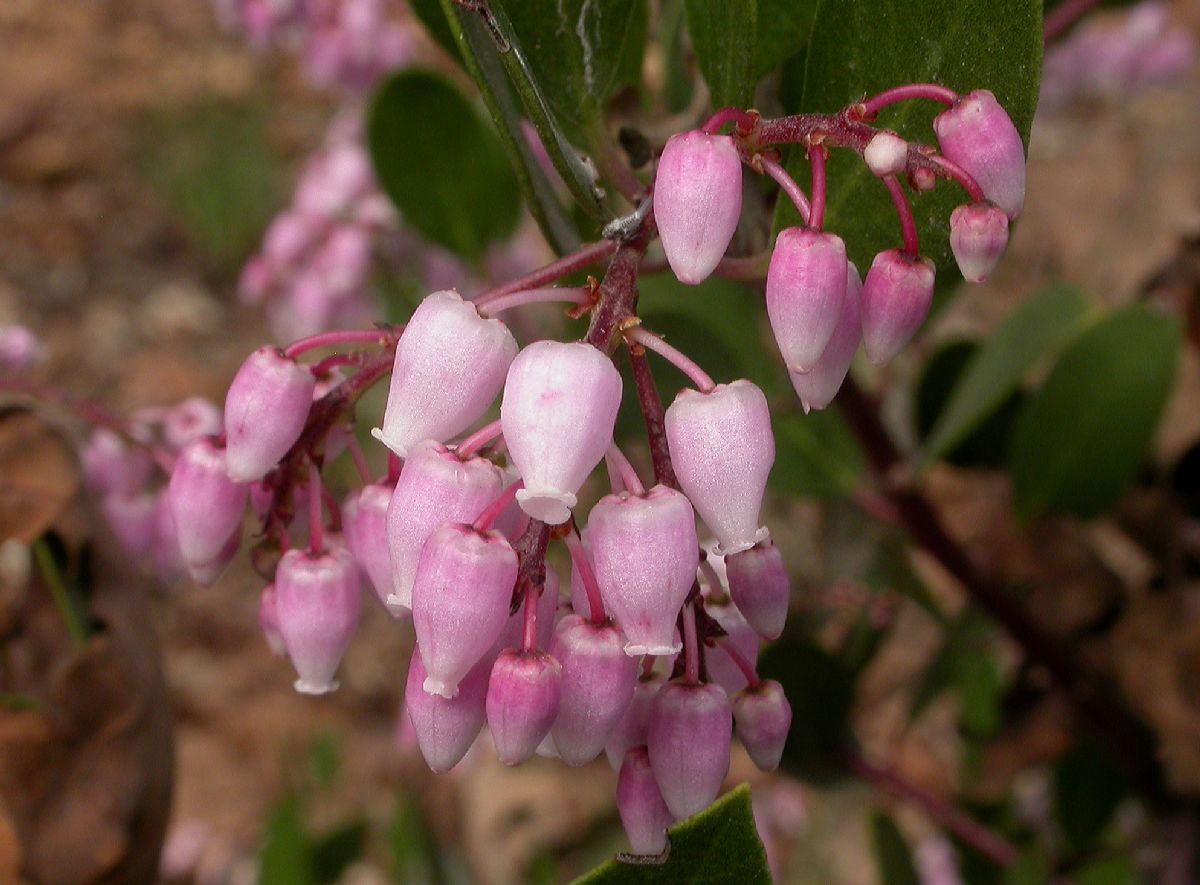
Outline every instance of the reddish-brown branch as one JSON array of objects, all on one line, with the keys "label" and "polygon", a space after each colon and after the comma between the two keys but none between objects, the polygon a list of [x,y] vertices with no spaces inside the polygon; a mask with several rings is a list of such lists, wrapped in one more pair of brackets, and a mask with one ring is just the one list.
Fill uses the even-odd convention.
[{"label": "reddish-brown branch", "polygon": [[633,346],[628,349],[635,388],[645,423],[656,483],[676,489],[680,488],[671,461],[664,425],[664,408],[645,353],[641,347]]}]

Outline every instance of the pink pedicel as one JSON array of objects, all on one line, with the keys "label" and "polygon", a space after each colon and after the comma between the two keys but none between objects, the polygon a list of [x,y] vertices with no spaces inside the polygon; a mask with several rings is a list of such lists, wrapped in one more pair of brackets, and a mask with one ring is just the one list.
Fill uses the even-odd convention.
[{"label": "pink pedicel", "polygon": [[636,747],[644,746],[654,697],[665,682],[660,675],[653,673],[648,674],[644,673],[639,677],[631,700],[605,746],[605,754],[614,771],[619,772],[628,751]]},{"label": "pink pedicel", "polygon": [[226,470],[225,450],[207,436],[193,442],[180,453],[170,479],[167,493],[176,526],[179,546],[183,561],[196,583],[204,586],[213,583],[236,552],[240,539],[240,531],[248,497],[248,485],[230,480]]},{"label": "pink pedicel", "polygon": [[[548,649],[552,640],[560,603],[560,580],[552,567],[546,564],[545,582],[538,599],[536,629],[536,648]],[[511,614],[494,648],[496,654],[505,649],[521,647],[523,638],[525,617],[524,604]]]},{"label": "pink pedicel", "polygon": [[275,655],[282,656],[286,654],[286,647],[282,636],[279,630],[277,599],[274,584],[267,584],[261,592],[258,614],[259,627],[270,649]]},{"label": "pink pedicel", "polygon": [[422,687],[428,676],[422,661],[419,644],[412,653],[405,689],[405,706],[421,752],[427,764],[434,772],[444,773],[452,769],[467,753],[484,725],[486,717],[486,701],[491,663],[490,659],[481,660],[460,680],[457,694],[453,698],[427,693]]},{"label": "pink pedicel", "polygon": [[575,614],[568,614],[557,624],[550,652],[563,666],[559,712],[550,732],[561,760],[573,767],[579,767],[595,759],[601,752],[632,699],[637,676],[638,661],[624,654],[624,637],[611,622],[596,625]]},{"label": "pink pedicel", "polygon": [[699,551],[693,507],[682,493],[658,484],[644,495],[607,495],[589,513],[588,528],[593,565],[606,610],[617,621],[626,637],[625,653],[632,656],[673,654],[681,650],[674,624],[695,579]]},{"label": "pink pedicel", "polygon": [[759,512],[768,476],[776,454],[767,401],[760,388],[745,379],[718,385],[706,394],[685,387],[665,413],[665,427],[669,448],[680,486],[704,521],[718,539],[723,555],[747,549],[768,536],[767,529],[759,524]]},{"label": "pink pedicel", "polygon": [[143,492],[135,495],[112,494],[103,499],[101,507],[106,522],[124,552],[134,560],[143,560],[151,554],[154,548],[158,498],[155,493]]},{"label": "pink pedicel", "polygon": [[506,625],[518,568],[517,556],[504,536],[495,530],[481,531],[464,524],[445,524],[432,533],[422,549],[413,586],[412,603],[413,624],[427,676],[423,684],[424,691],[448,698],[455,697],[460,681],[493,645]]},{"label": "pink pedicel", "polygon": [[945,157],[964,169],[976,180],[986,197],[1006,212],[1011,221],[1020,215],[1024,200],[1026,175],[1024,149],[1021,137],[1009,116],[990,91],[976,90],[961,97],[954,107],[939,114],[933,122],[939,145]]},{"label": "pink pedicel", "polygon": [[863,284],[856,267],[848,262],[846,292],[837,326],[828,344],[815,364],[806,373],[789,372],[790,379],[806,414],[813,409],[820,410],[829,405],[845,380],[862,338],[861,315],[861,296]]},{"label": "pink pedicel", "polygon": [[411,607],[413,584],[421,551],[428,537],[443,523],[473,522],[487,505],[500,495],[503,481],[500,470],[488,460],[477,456],[463,459],[443,445],[432,440],[426,440],[414,446],[405,462],[387,510],[386,522],[387,544],[394,585],[384,604],[398,617]]},{"label": "pink pedicel", "polygon": [[276,612],[279,632],[298,676],[294,686],[297,692],[307,694],[322,694],[336,690],[338,686],[334,676],[357,627],[361,610],[361,592],[357,566],[348,550],[339,544],[329,546],[321,554],[295,548],[284,554],[278,565],[275,578]]},{"label": "pink pedicel", "polygon": [[154,473],[154,464],[148,450],[143,447],[131,445],[115,432],[105,427],[97,427],[92,432],[80,453],[86,485],[94,494],[101,496],[112,494],[132,495],[141,491]]},{"label": "pink pedicel", "polygon": [[[342,522],[346,545],[381,603],[386,604],[394,589],[391,560],[387,539],[387,513],[395,487],[382,483],[374,483],[348,493],[342,503]],[[395,617],[404,612],[389,608],[389,612]]]},{"label": "pink pedicel", "polygon": [[622,378],[610,359],[595,347],[583,342],[565,343],[546,340],[528,345],[512,362],[505,385],[501,411],[503,434],[512,461],[521,473],[525,487],[517,492],[517,501],[529,516],[555,526],[568,520],[577,501],[576,494],[591,471],[599,464],[612,441],[613,430],[622,392]]},{"label": "pink pedicel", "polygon": [[720,687],[712,684],[690,684],[673,680],[658,692],[653,703],[647,738],[649,761],[667,806],[675,818],[682,819],[700,812],[716,799],[728,770],[732,730],[732,716],[728,697]]},{"label": "pink pedicel", "polygon": [[747,622],[727,595],[720,601],[706,601],[705,610],[722,628],[727,634],[718,641],[717,647],[709,647],[705,659],[709,680],[722,688],[731,698],[748,685],[748,679],[744,672],[721,646],[729,643],[751,666],[756,665],[762,642],[761,637]]},{"label": "pink pedicel", "polygon": [[772,541],[766,540],[749,549],[727,556],[725,560],[730,593],[734,603],[749,625],[765,639],[774,640],[781,634],[787,617],[790,598],[790,580],[781,554]]},{"label": "pink pedicel", "polygon": [[427,296],[415,310],[398,343],[382,428],[372,429],[372,434],[403,459],[414,445],[428,438],[443,442],[467,429],[486,412],[503,386],[506,372],[517,353],[517,344],[508,328],[498,320],[481,318],[473,304],[466,302],[455,291],[440,291]]},{"label": "pink pedicel", "polygon": [[792,718],[791,707],[780,684],[773,680],[764,680],[755,686],[744,688],[733,700],[732,709],[738,737],[757,767],[764,771],[772,771],[777,768],[784,749]]},{"label": "pink pedicel", "polygon": [[273,468],[299,438],[312,404],[315,379],[311,371],[274,347],[266,346],[253,352],[239,369],[230,386],[225,401],[225,429],[227,437],[227,468],[232,479],[241,482],[259,481]]},{"label": "pink pedicel", "polygon": [[789,371],[807,371],[816,363],[829,344],[842,314],[847,285],[847,259],[844,242],[834,234],[794,227],[783,230],[778,236],[772,255],[766,280],[766,308],[775,339]]},{"label": "pink pedicel", "polygon": [[500,654],[492,668],[487,694],[487,719],[498,757],[506,766],[518,765],[532,757],[540,743],[548,734],[558,712],[563,669],[557,660],[545,652],[508,649]]},{"label": "pink pedicel", "polygon": [[950,244],[957,263],[965,279],[969,282],[982,282],[991,274],[1005,251],[1008,240],[1009,219],[1002,209],[990,203],[976,203],[957,207],[950,216]]},{"label": "pink pedicel", "polygon": [[863,152],[864,161],[872,173],[877,176],[898,175],[904,172],[907,164],[908,144],[904,139],[891,132],[882,131],[872,137]]},{"label": "pink pedicel", "polygon": [[653,773],[646,748],[639,746],[629,751],[620,766],[616,794],[617,808],[633,855],[661,856],[667,848],[667,829],[674,819],[664,800]]},{"label": "pink pedicel", "polygon": [[692,285],[700,284],[710,275],[725,254],[738,225],[742,202],[742,173],[740,157],[731,137],[692,131],[673,135],[668,141],[659,160],[655,181],[653,208],[660,238],[669,265],[680,281]]},{"label": "pink pedicel", "polygon": [[906,346],[922,325],[932,304],[935,274],[933,263],[926,258],[910,257],[898,249],[877,253],[864,283],[861,304],[861,316],[863,343],[867,357],[875,365],[882,366],[891,360]]}]

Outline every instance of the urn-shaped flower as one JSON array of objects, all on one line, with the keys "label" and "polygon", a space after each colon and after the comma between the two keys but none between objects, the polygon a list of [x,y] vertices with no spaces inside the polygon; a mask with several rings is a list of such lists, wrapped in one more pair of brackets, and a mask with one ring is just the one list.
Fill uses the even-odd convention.
[{"label": "urn-shaped flower", "polygon": [[227,468],[231,478],[240,482],[256,481],[264,477],[288,451],[300,436],[312,404],[315,379],[311,370],[285,355],[277,348],[265,346],[252,353],[238,370],[227,393],[224,412],[224,422],[227,439]]}]

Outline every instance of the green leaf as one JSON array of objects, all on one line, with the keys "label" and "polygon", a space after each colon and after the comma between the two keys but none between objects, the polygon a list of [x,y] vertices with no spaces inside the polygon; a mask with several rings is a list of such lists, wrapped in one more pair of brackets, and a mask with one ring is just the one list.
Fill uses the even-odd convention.
[{"label": "green leaf", "polygon": [[317,881],[322,883],[339,881],[346,868],[362,858],[366,846],[368,831],[366,822],[362,820],[355,820],[341,826],[329,833],[316,838],[311,848],[311,856],[314,873]]},{"label": "green leaf", "polygon": [[1094,516],[1110,506],[1132,481],[1145,460],[1172,384],[1180,345],[1180,330],[1176,320],[1144,305],[1134,305],[1110,315],[1076,340],[1062,355],[1043,387],[1031,397],[1014,430],[1009,458],[1018,514],[1027,519],[1048,511],[1068,512],[1083,517]]},{"label": "green leaf", "polygon": [[519,220],[520,200],[517,184],[496,136],[452,85],[436,75],[418,71],[405,71],[386,80],[373,98],[367,120],[367,141],[380,184],[411,225],[427,238],[472,261],[480,260],[487,246],[511,234]]},{"label": "green leaf", "polygon": [[[456,51],[475,80],[516,173],[517,179],[531,212],[550,245],[561,255],[573,250],[579,245],[579,236],[570,214],[560,200],[556,188],[543,169],[524,128],[525,112],[520,98],[510,81],[508,73],[490,33],[476,15],[464,11],[453,5],[452,0],[421,0],[438,7],[438,14],[456,42]],[[591,199],[591,178],[588,178],[586,196]],[[559,157],[556,164],[566,163]]]},{"label": "green leaf", "polygon": [[756,74],[761,77],[804,49],[807,43],[818,4],[817,0],[758,0],[756,49],[754,61]]},{"label": "green leaf", "polygon": [[873,849],[879,868],[881,885],[920,885],[920,878],[916,871],[908,844],[892,819],[884,813],[877,813],[872,817],[871,830]]},{"label": "green leaf", "polygon": [[687,0],[687,21],[697,62],[709,87],[712,108],[720,108],[728,106],[748,107],[752,104],[756,78],[757,0]]},{"label": "green leaf", "polygon": [[455,31],[444,14],[439,0],[408,0],[408,6],[436,43],[456,62],[460,62],[464,59],[460,52]]},{"label": "green leaf", "polygon": [[299,800],[292,795],[280,802],[273,810],[267,824],[265,840],[259,858],[259,885],[318,885],[311,861],[312,846],[305,834]]},{"label": "green leaf", "polygon": [[764,848],[758,836],[752,813],[749,785],[743,784],[728,793],[703,812],[674,826],[669,830],[670,848],[666,862],[659,865],[634,864],[612,860],[575,881],[575,885],[654,885],[684,882],[700,885],[770,885],[771,879]]},{"label": "green leaf", "polygon": [[791,496],[824,499],[846,497],[855,489],[864,469],[864,458],[855,438],[838,411],[830,409],[805,414],[794,412],[777,414],[773,421],[776,443],[776,460],[770,476],[771,487],[777,492]]},{"label": "green leaf", "polygon": [[326,788],[332,785],[339,775],[341,768],[340,741],[338,733],[331,731],[324,731],[315,738],[310,749],[310,761],[314,782],[318,788]]},{"label": "green leaf", "polygon": [[391,857],[392,880],[407,885],[431,885],[442,880],[435,846],[426,826],[419,805],[411,798],[402,798],[399,802],[388,830],[388,841]]},{"label": "green leaf", "polygon": [[1052,870],[1046,859],[1037,851],[1027,851],[1020,856],[1015,863],[1005,869],[1003,880],[1004,885],[1045,885],[1052,880]]},{"label": "green leaf", "polygon": [[[1026,140],[1037,101],[1042,49],[1041,0],[996,3],[991,0],[872,0],[868,2],[822,1],[818,6],[807,51],[802,89],[782,83],[781,94],[801,96],[789,112],[834,112],[869,95],[906,83],[937,82],[962,92],[985,87],[995,93]],[[900,226],[886,189],[851,150],[835,150],[830,158],[826,227],[844,238],[850,257],[865,275],[876,252],[900,245]],[[949,246],[948,222],[951,209],[965,201],[963,191],[949,182],[940,182],[934,193],[913,197],[913,208],[921,236],[921,252],[935,262],[943,284],[959,278]],[[926,101],[913,101],[886,108],[877,123],[915,142],[933,142],[932,119],[942,106]],[[787,168],[804,184],[811,176],[802,151],[792,148]],[[799,223],[798,215],[787,199],[781,199],[775,229]]]},{"label": "green leaf", "polygon": [[918,456],[919,464],[924,465],[948,453],[965,440],[1005,403],[1018,388],[1026,374],[1040,361],[1058,352],[1085,327],[1090,312],[1087,299],[1079,289],[1067,286],[1056,286],[1045,290],[1027,301],[976,351],[965,367]]},{"label": "green leaf", "polygon": [[758,664],[761,677],[777,680],[783,688],[792,707],[793,717],[782,759],[783,768],[808,781],[821,782],[842,776],[844,771],[835,757],[850,737],[849,718],[856,678],[847,664],[824,650],[801,640],[786,636],[766,649]]},{"label": "green leaf", "polygon": [[1074,871],[1071,876],[1071,881],[1076,885],[1137,885],[1144,881],[1132,857],[1125,853],[1117,856],[1095,861]]},{"label": "green leaf", "polygon": [[1128,784],[1123,770],[1099,741],[1084,733],[1072,750],[1057,763],[1055,770],[1054,799],[1057,818],[1064,834],[1076,851],[1081,852],[1094,848],[1122,798],[1127,794]]}]

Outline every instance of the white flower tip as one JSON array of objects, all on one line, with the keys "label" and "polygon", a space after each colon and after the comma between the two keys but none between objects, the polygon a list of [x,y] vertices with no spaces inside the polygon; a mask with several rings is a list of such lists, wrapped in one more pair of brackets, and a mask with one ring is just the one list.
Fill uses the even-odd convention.
[{"label": "white flower tip", "polygon": [[334,692],[338,690],[340,683],[336,680],[329,680],[324,682],[310,681],[303,679],[297,679],[294,683],[294,689],[297,693],[316,696]]},{"label": "white flower tip", "polygon": [[727,546],[719,543],[715,546],[714,550],[718,555],[725,556],[730,556],[743,551],[750,549],[760,543],[770,539],[770,534],[769,530],[766,526],[762,526],[757,529],[752,538],[748,539],[743,539]]},{"label": "white flower tip", "polygon": [[436,695],[448,699],[454,699],[458,694],[458,685],[451,685],[444,681],[428,676],[423,683],[423,689],[427,694]]},{"label": "white flower tip", "polygon": [[657,645],[648,645],[628,643],[624,647],[625,655],[632,657],[637,657],[649,654],[653,656],[665,656],[677,654],[682,650],[682,643],[665,644]]},{"label": "white flower tip", "polygon": [[376,427],[371,429],[371,436],[383,444],[402,459],[407,458],[407,451],[403,450],[386,437],[382,428]]},{"label": "white flower tip", "polygon": [[522,489],[517,492],[516,499],[522,510],[532,518],[542,521],[550,525],[560,525],[570,518],[572,508],[577,504],[577,496],[571,493]]}]

